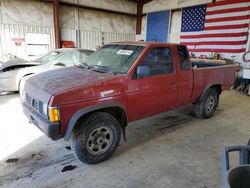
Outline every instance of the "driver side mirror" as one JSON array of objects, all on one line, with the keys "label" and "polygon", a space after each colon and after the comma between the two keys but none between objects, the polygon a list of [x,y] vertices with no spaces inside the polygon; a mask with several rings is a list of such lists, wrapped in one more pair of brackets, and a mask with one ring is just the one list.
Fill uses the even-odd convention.
[{"label": "driver side mirror", "polygon": [[151,74],[151,70],[149,66],[138,66],[137,69],[137,77],[138,79],[150,76]]},{"label": "driver side mirror", "polygon": [[64,64],[59,62],[54,65],[56,66],[67,66]]}]

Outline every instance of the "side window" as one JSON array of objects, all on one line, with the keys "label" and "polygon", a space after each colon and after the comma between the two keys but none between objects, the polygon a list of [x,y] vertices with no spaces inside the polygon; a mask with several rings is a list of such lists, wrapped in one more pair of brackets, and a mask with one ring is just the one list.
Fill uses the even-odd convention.
[{"label": "side window", "polygon": [[170,48],[166,47],[158,47],[156,48],[152,48],[144,58],[141,63],[140,66],[148,66],[150,69],[150,76],[158,75],[167,74],[173,73],[173,63],[172,56]]},{"label": "side window", "polygon": [[190,68],[189,59],[187,51],[185,46],[178,45],[177,47],[179,56],[180,58],[180,62],[181,70],[189,70]]}]

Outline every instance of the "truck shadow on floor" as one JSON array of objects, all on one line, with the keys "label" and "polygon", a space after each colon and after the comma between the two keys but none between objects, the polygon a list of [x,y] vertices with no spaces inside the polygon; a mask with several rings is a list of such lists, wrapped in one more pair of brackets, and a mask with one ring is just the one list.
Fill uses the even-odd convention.
[{"label": "truck shadow on floor", "polygon": [[161,136],[166,136],[170,133],[191,125],[192,120],[193,121],[199,121],[199,119],[195,116],[193,107],[192,105],[176,110],[168,112],[162,113],[158,115],[134,122],[133,122],[127,126],[126,131],[127,137],[126,135],[127,140],[126,143],[122,137],[122,139],[118,149],[114,155],[114,157],[118,156],[129,150],[138,146],[144,143],[148,142]]}]

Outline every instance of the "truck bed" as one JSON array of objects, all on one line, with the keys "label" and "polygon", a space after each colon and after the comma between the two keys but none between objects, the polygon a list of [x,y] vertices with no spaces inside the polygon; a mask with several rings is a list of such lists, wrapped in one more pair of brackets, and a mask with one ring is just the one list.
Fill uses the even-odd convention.
[{"label": "truck bed", "polygon": [[224,90],[231,89],[229,88],[233,85],[235,76],[235,72],[238,67],[238,65],[234,64],[229,64],[231,65],[226,64],[212,63],[208,63],[192,62],[193,76],[194,81],[193,82],[192,102],[196,102],[199,97],[200,96],[201,96],[203,91],[207,88],[212,85],[217,85],[215,84],[221,85],[221,89]]},{"label": "truck bed", "polygon": [[200,62],[191,62],[193,69],[194,67],[199,68],[209,67],[222,66],[226,64],[217,63],[214,63]]}]

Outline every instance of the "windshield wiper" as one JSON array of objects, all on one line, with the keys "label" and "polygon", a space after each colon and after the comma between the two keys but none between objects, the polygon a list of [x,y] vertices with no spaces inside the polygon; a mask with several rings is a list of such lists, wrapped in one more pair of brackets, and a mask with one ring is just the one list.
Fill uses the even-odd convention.
[{"label": "windshield wiper", "polygon": [[116,72],[111,71],[110,67],[98,65],[90,66],[86,63],[83,62],[77,66],[81,68],[86,68],[91,70],[94,71],[101,73],[107,73],[109,72],[115,75],[118,74],[123,74],[123,73],[118,71]]},{"label": "windshield wiper", "polygon": [[90,69],[90,67],[87,63],[83,62],[79,64],[80,69],[81,68],[85,68]]},{"label": "windshield wiper", "polygon": [[125,74],[122,72],[117,71],[112,73],[115,75],[120,74]]},{"label": "windshield wiper", "polygon": [[90,68],[94,68],[91,70],[96,71],[102,73],[108,73],[109,72],[115,75],[120,74],[125,74],[122,72],[116,71],[112,71],[110,67],[104,66],[96,65]]},{"label": "windshield wiper", "polygon": [[110,68],[106,66],[96,65],[92,67],[94,68],[91,70],[94,70],[98,72],[105,73],[110,72],[114,73],[110,70]]}]

